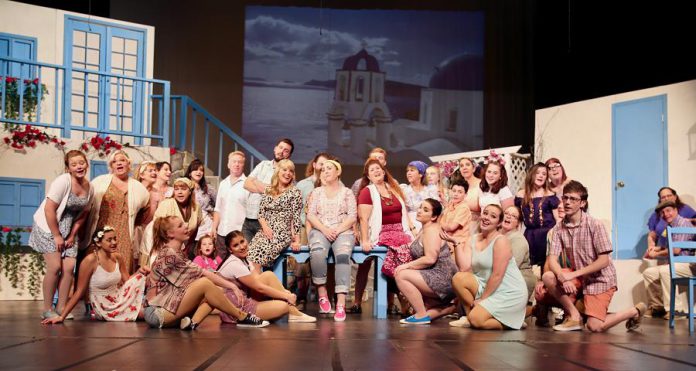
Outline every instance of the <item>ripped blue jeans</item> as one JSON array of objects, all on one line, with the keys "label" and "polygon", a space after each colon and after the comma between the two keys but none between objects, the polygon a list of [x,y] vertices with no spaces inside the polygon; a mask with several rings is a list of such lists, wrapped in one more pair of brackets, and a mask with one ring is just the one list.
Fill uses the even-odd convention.
[{"label": "ripped blue jeans", "polygon": [[351,271],[350,260],[355,243],[355,236],[351,233],[339,235],[335,241],[331,242],[319,231],[314,229],[309,232],[308,240],[310,251],[310,262],[311,266],[313,283],[317,285],[322,285],[326,284],[327,278],[327,260],[329,249],[333,249],[335,265],[335,292],[344,294],[348,293],[350,287]]}]

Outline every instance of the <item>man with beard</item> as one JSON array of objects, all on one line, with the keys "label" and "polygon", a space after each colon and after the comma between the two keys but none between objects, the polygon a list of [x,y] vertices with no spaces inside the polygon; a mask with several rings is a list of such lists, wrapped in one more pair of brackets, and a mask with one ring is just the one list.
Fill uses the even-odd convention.
[{"label": "man with beard", "polygon": [[260,162],[249,175],[244,182],[244,189],[250,192],[247,203],[246,216],[242,228],[242,232],[247,241],[251,241],[255,235],[261,228],[260,224],[258,220],[258,215],[261,197],[269,185],[277,163],[282,160],[290,158],[294,149],[294,144],[292,140],[287,138],[282,138],[274,148],[274,159]]}]

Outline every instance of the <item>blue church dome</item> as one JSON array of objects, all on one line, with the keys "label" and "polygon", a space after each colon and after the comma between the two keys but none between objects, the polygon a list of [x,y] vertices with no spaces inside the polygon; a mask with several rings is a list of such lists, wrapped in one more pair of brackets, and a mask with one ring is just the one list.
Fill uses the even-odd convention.
[{"label": "blue church dome", "polygon": [[464,54],[460,54],[447,59],[435,67],[435,72],[432,76],[429,83],[429,87],[435,89],[458,90],[483,90],[484,86],[484,73],[483,57],[478,55]]}]

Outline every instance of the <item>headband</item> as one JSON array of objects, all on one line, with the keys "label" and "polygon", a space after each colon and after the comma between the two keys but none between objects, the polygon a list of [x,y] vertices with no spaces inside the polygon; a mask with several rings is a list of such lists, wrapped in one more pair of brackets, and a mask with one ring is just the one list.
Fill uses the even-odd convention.
[{"label": "headband", "polygon": [[195,187],[194,183],[191,179],[184,177],[179,177],[181,178],[177,178],[173,183],[173,185],[176,185],[178,183],[182,183],[184,184],[191,189],[192,189]]},{"label": "headband", "polygon": [[324,161],[333,165],[337,168],[339,174],[343,173],[342,172],[342,167],[339,162],[338,162],[334,160],[328,160]]},{"label": "headband", "polygon": [[149,165],[152,165],[156,167],[156,163],[153,161],[147,160],[140,163],[139,174],[142,175],[146,170]]}]

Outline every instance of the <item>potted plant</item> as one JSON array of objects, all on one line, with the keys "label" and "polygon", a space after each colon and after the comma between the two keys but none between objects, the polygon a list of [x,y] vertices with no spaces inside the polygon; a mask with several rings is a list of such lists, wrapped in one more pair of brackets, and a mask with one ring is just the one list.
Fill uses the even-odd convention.
[{"label": "potted plant", "polygon": [[[26,79],[23,80],[15,77],[5,77],[4,85],[4,89],[0,90],[0,98],[4,93],[4,106],[1,107],[5,114],[5,118],[15,120],[20,120],[33,121],[35,118],[36,111],[39,101],[43,101],[48,94],[49,94],[45,84],[39,82],[38,77],[32,80]],[[22,106],[23,116],[20,118],[20,94],[22,97]],[[2,87],[2,83],[0,80],[0,87]]]}]

